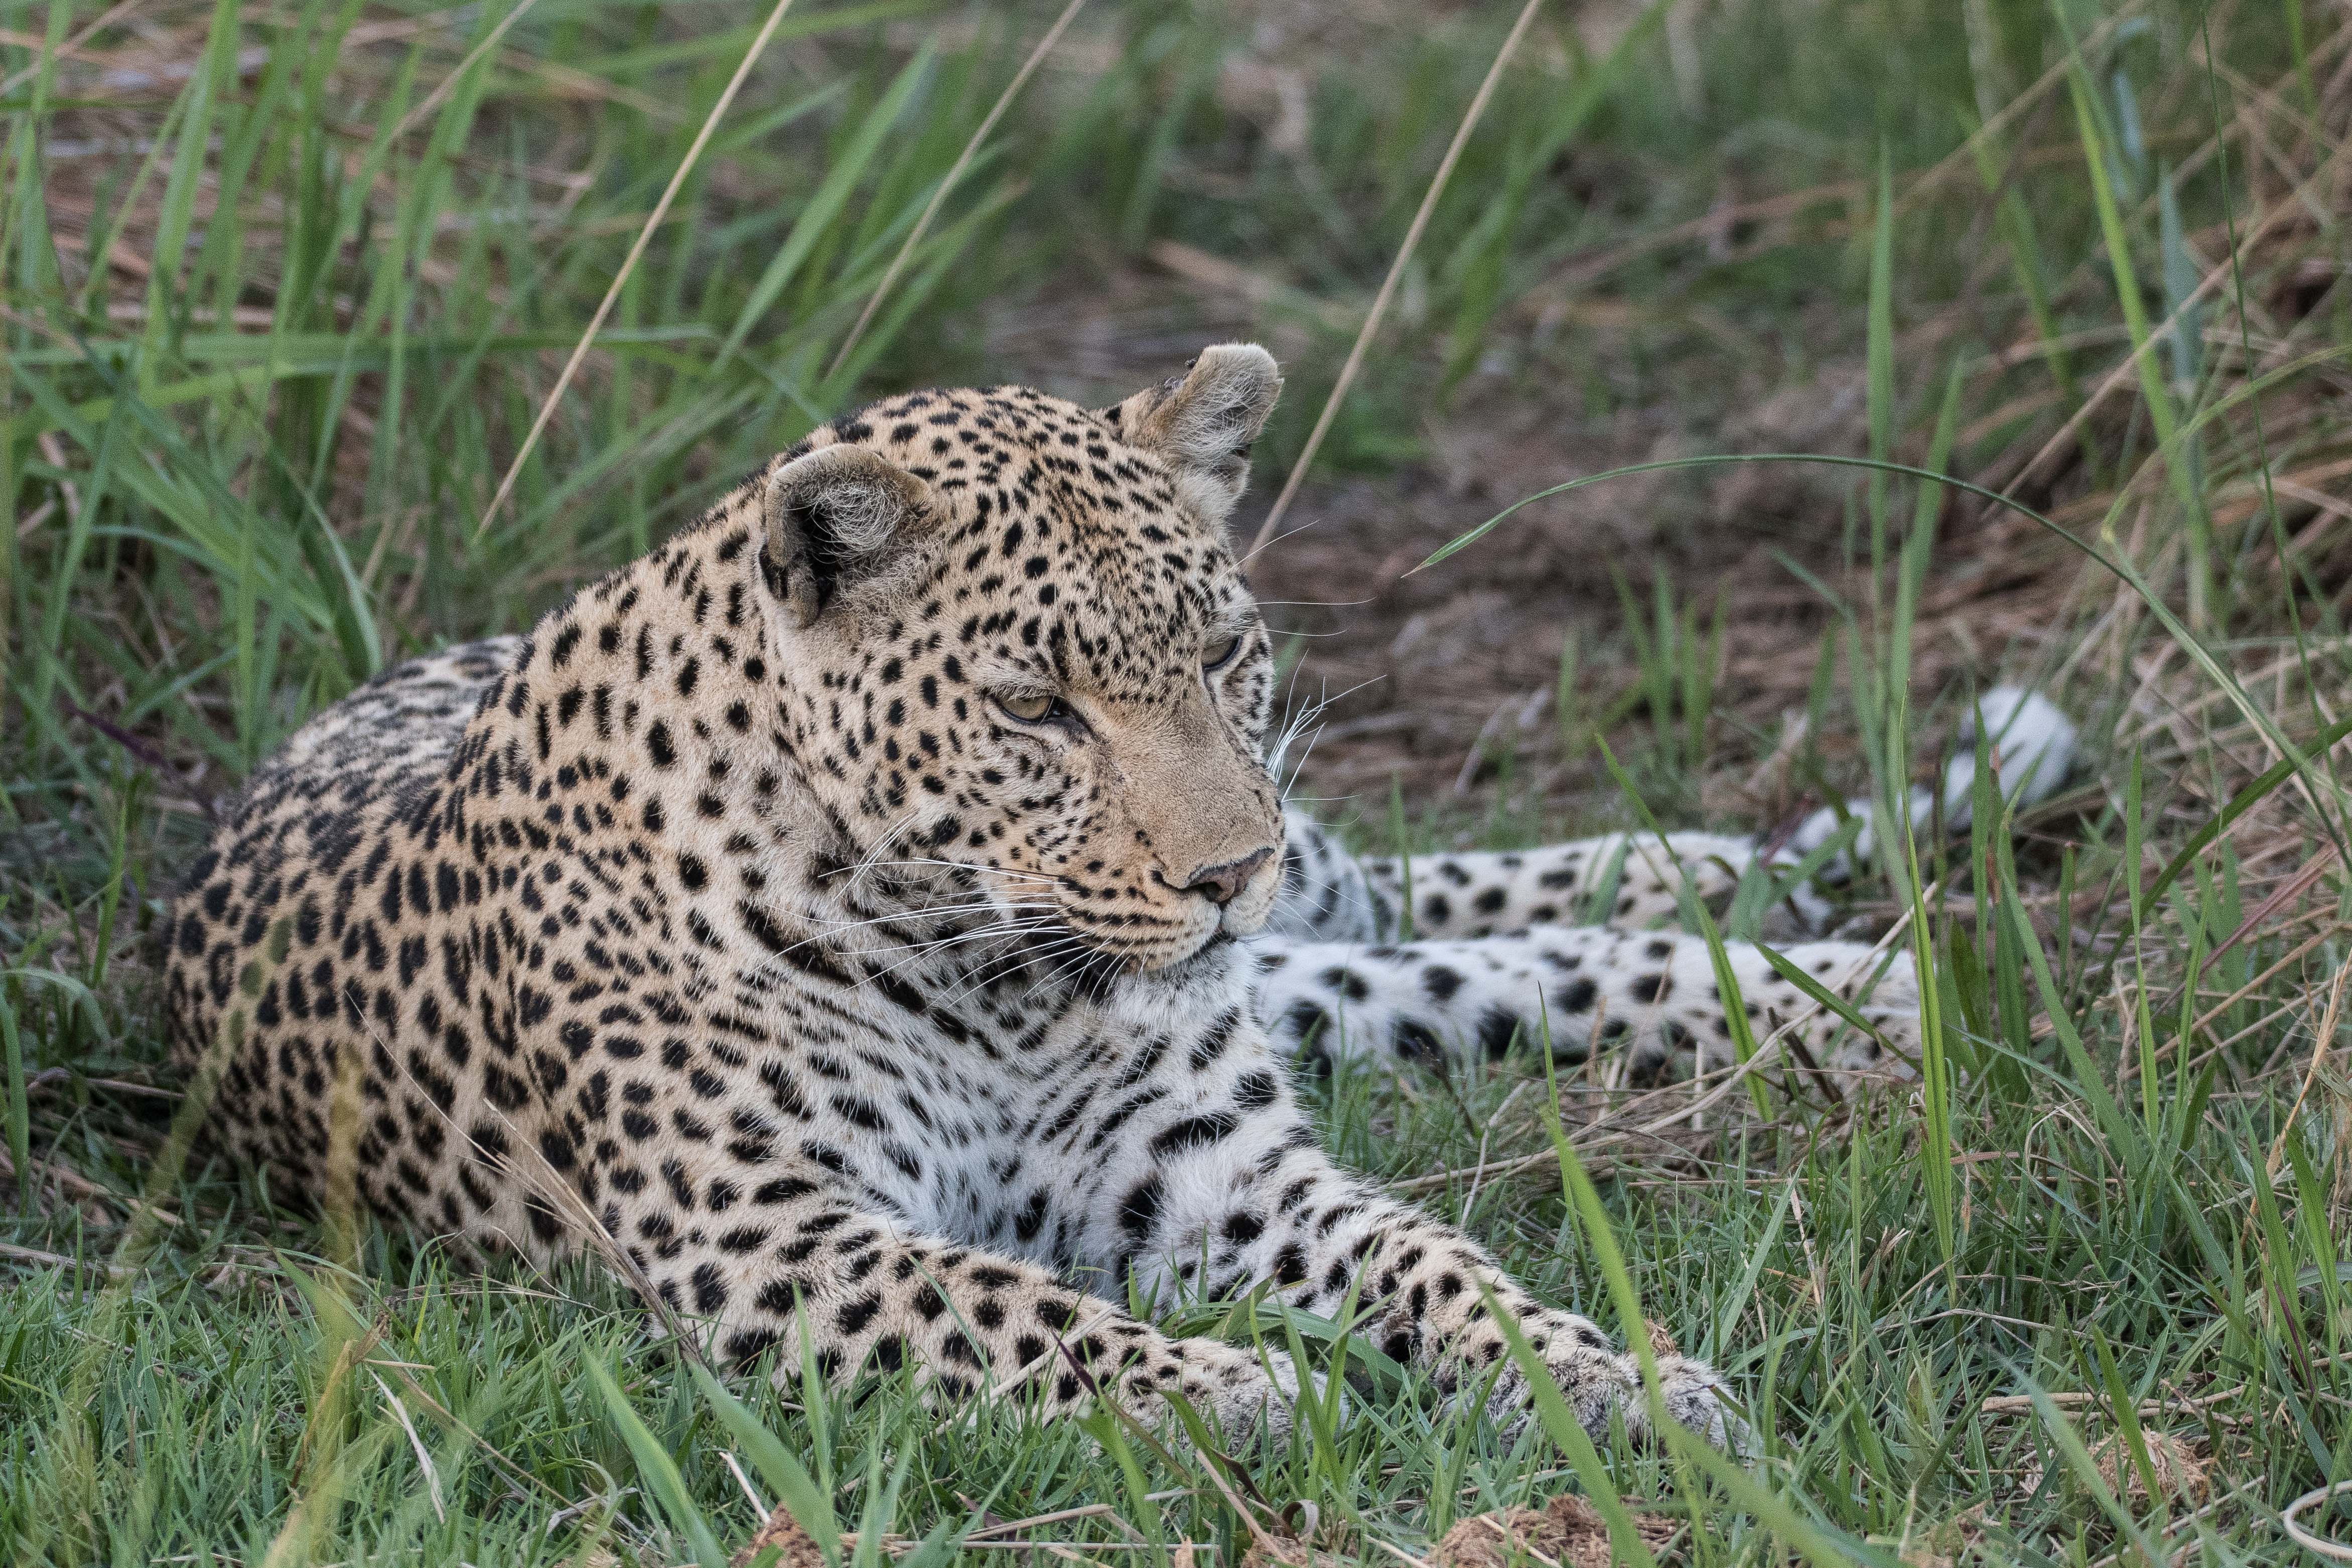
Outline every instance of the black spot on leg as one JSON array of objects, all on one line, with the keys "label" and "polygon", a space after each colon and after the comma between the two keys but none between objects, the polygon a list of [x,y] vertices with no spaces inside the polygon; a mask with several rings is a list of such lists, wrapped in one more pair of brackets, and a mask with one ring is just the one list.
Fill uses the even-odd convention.
[{"label": "black spot on leg", "polygon": [[1302,1044],[1329,1024],[1329,1015],[1324,1009],[1311,1001],[1301,999],[1293,1003],[1283,1015],[1282,1027]]},{"label": "black spot on leg", "polygon": [[1148,1237],[1156,1222],[1164,1194],[1164,1186],[1160,1176],[1155,1172],[1132,1187],[1120,1202],[1118,1215],[1121,1229],[1138,1245]]},{"label": "black spot on leg", "polygon": [[1392,1028],[1392,1048],[1399,1057],[1433,1068],[1444,1066],[1444,1055],[1441,1040],[1427,1025],[1412,1019],[1399,1019]]},{"label": "black spot on leg", "polygon": [[1239,1123],[1232,1113],[1221,1111],[1186,1118],[1171,1124],[1152,1138],[1150,1146],[1154,1157],[1162,1157],[1181,1150],[1212,1145],[1230,1135]]},{"label": "black spot on leg", "polygon": [[707,1261],[696,1267],[692,1278],[696,1312],[705,1315],[716,1313],[724,1306],[728,1299],[728,1293],[719,1277],[719,1271],[716,1264]]},{"label": "black spot on leg", "polygon": [[1275,1103],[1278,1091],[1278,1082],[1273,1071],[1261,1068],[1244,1074],[1235,1083],[1233,1090],[1234,1104],[1245,1111],[1255,1111],[1264,1109]]},{"label": "black spot on leg", "polygon": [[1351,1001],[1361,1002],[1370,996],[1370,986],[1361,977],[1345,967],[1334,967],[1324,970],[1318,977],[1324,985]]},{"label": "black spot on leg", "polygon": [[1481,1019],[1478,1034],[1481,1048],[1490,1059],[1499,1059],[1507,1055],[1520,1031],[1521,1020],[1517,1013],[1501,1006],[1488,1007]]}]

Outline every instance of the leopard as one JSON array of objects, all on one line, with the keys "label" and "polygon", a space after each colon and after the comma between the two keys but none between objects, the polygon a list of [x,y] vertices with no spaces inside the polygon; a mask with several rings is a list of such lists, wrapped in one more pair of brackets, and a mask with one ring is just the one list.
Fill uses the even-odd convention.
[{"label": "leopard", "polygon": [[[1314,1379],[1282,1350],[1161,1328],[1176,1302],[1258,1299],[1350,1320],[1445,1394],[1524,1427],[1533,1395],[1508,1323],[1588,1431],[1659,1439],[1658,1416],[1724,1449],[1752,1441],[1728,1380],[1694,1357],[1643,1357],[1512,1277],[1476,1239],[1335,1161],[1318,1140],[1292,1071],[1316,1034],[1277,977],[1387,964],[1431,1002],[1446,952],[1390,943],[1383,879],[1282,798],[1267,762],[1276,648],[1227,531],[1283,379],[1263,347],[1227,342],[1115,405],[1090,409],[1024,386],[914,391],[837,417],[773,457],[657,549],[575,593],[523,634],[457,645],[398,664],[310,720],[246,780],[159,923],[168,1037],[213,1145],[286,1195],[542,1268],[584,1255],[622,1271],[672,1328],[732,1367],[817,1365],[835,1384],[897,1375],[939,1403],[1011,1397],[1045,1419],[1113,1404],[1164,1423],[1181,1401],[1228,1432],[1286,1437]],[[1578,956],[1633,1029],[1706,1030],[1696,984],[1654,1021],[1631,998],[1690,937],[1619,929],[1642,957]],[[1379,1034],[1421,1051],[1452,1022],[1490,1037],[1503,985],[1455,987],[1456,1012]],[[1531,917],[1517,937],[1449,933],[1423,907],[1423,933],[1467,945],[1590,940]],[[1622,915],[1686,875],[1668,846]],[[1565,957],[1529,950],[1520,977]]]}]

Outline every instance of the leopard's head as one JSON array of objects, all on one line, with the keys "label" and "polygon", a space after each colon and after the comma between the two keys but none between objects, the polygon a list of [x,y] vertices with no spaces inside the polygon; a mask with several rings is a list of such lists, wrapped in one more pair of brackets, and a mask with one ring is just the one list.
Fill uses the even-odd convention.
[{"label": "leopard's head", "polygon": [[980,887],[997,918],[1048,935],[1061,947],[1132,973],[1162,969],[1265,924],[1282,874],[1280,799],[1262,758],[1273,685],[1271,643],[1225,531],[1246,477],[1247,456],[1282,384],[1273,357],[1255,344],[1210,347],[1179,377],[1095,412],[1022,387],[919,392],[874,404],[816,433],[803,449],[776,460],[760,482],[764,545],[760,574],[799,768],[870,864],[944,864]]}]

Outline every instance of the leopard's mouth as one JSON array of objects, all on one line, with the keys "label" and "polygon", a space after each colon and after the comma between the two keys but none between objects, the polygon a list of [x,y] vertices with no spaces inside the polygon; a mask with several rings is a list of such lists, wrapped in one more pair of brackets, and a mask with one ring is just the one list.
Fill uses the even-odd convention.
[{"label": "leopard's mouth", "polygon": [[1233,935],[1213,925],[1199,931],[1171,930],[1143,935],[1129,931],[1091,929],[1080,922],[1065,920],[1055,936],[1032,937],[1033,950],[1042,963],[1041,974],[1086,972],[1098,984],[1105,978],[1165,975],[1211,950],[1236,940]]},{"label": "leopard's mouth", "polygon": [[1206,972],[1223,966],[1224,949],[1237,945],[1240,938],[1229,931],[1218,929],[1187,954],[1170,962],[1139,973],[1148,973],[1154,980],[1174,987],[1183,987]]},{"label": "leopard's mouth", "polygon": [[1021,962],[1042,978],[1083,970],[1096,977],[1161,975],[1261,930],[1279,888],[1279,856],[1268,871],[1228,904],[1215,904],[1191,894],[1134,896],[1144,890],[1124,883],[1091,884],[1062,873],[991,869],[982,873],[997,904],[996,919],[1002,929],[1020,928]]}]

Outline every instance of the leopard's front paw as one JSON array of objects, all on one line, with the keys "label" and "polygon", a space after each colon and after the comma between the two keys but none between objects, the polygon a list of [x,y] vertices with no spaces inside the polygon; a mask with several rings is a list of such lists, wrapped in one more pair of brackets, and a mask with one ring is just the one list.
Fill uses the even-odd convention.
[{"label": "leopard's front paw", "polygon": [[[1619,1351],[1599,1327],[1578,1316],[1563,1314],[1529,1315],[1523,1327],[1572,1415],[1588,1434],[1604,1437],[1613,1416],[1621,1412],[1629,1434],[1641,1442],[1652,1437],[1650,1403],[1643,1388],[1637,1357]],[[1753,1433],[1738,1409],[1727,1380],[1704,1362],[1668,1353],[1655,1357],[1667,1416],[1720,1449],[1744,1458],[1753,1450]],[[1532,1417],[1531,1390],[1515,1362],[1507,1365],[1489,1396],[1488,1407],[1515,1437]]]},{"label": "leopard's front paw", "polygon": [[1705,1362],[1678,1355],[1658,1357],[1657,1366],[1667,1415],[1680,1425],[1706,1438],[1713,1447],[1742,1458],[1751,1458],[1756,1449],[1754,1432],[1739,1411],[1727,1379]]},{"label": "leopard's front paw", "polygon": [[1126,1408],[1147,1421],[1172,1428],[1177,1421],[1165,1395],[1177,1393],[1229,1441],[1243,1441],[1262,1429],[1279,1442],[1286,1440],[1293,1427],[1301,1378],[1288,1354],[1277,1351],[1259,1352],[1213,1339],[1192,1338],[1175,1343],[1175,1375],[1131,1374],[1120,1387]]}]

